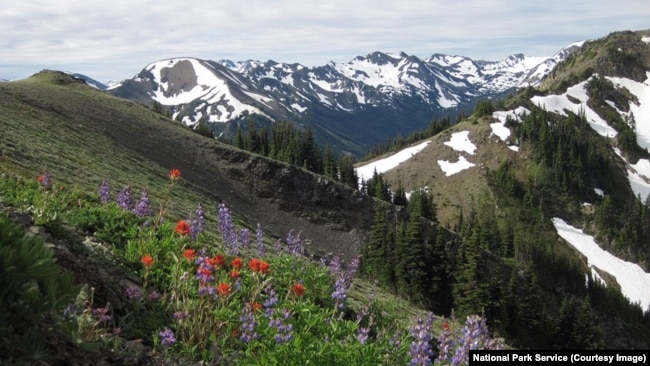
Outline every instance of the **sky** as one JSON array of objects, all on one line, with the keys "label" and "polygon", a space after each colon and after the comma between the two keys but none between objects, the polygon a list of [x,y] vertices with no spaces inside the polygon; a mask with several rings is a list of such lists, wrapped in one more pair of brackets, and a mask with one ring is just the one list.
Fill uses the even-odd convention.
[{"label": "sky", "polygon": [[559,0],[535,1],[509,0],[263,0],[195,0],[173,1],[117,0],[102,2],[82,0],[25,0],[21,1],[5,1],[0,10],[0,79],[23,79],[43,69],[82,73],[104,83],[133,77],[149,63],[168,58],[191,57],[214,60],[269,60],[313,66],[324,65],[331,61],[339,63],[377,51],[409,54],[424,58],[436,53],[464,56],[484,60],[501,60],[514,53],[523,53],[528,56],[550,56],[563,47],[575,41],[600,38],[614,31],[650,29],[650,0],[595,0],[590,2]]}]

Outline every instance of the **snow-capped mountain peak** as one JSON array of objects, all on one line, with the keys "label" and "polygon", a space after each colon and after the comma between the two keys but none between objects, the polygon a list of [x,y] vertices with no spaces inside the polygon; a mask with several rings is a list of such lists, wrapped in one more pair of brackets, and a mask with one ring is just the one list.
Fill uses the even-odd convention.
[{"label": "snow-capped mountain peak", "polygon": [[[533,69],[543,62],[550,62],[545,58],[531,58],[518,53],[500,61],[477,61],[466,57],[435,54],[425,60],[405,53],[386,53],[377,51],[342,63],[331,62],[323,66],[307,67],[297,63],[283,63],[270,60],[265,62],[253,60],[240,61],[222,60],[218,62],[193,58],[177,58],[158,61],[148,65],[135,77],[108,88],[111,93],[150,104],[156,102],[171,110],[174,117],[180,117],[185,124],[192,125],[201,120],[217,123],[237,121],[254,114],[270,120],[286,120],[300,123],[319,124],[322,130],[336,129],[336,133],[345,135],[362,151],[385,138],[382,129],[405,134],[425,126],[434,118],[444,115],[454,115],[459,107],[471,105],[477,100],[496,96],[522,84]],[[379,126],[375,128],[358,128],[359,124]],[[332,132],[321,138],[334,140]],[[567,56],[558,55],[557,60]]]}]

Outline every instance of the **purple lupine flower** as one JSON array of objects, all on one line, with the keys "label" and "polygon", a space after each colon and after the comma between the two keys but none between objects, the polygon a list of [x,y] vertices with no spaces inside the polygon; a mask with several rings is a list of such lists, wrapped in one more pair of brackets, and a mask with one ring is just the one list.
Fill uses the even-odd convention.
[{"label": "purple lupine flower", "polygon": [[[449,323],[444,323],[442,331],[438,339],[438,352],[439,352],[437,360],[441,362],[451,362],[452,353],[455,341],[449,328]],[[453,320],[453,313],[452,315],[452,322]]]},{"label": "purple lupine flower", "polygon": [[250,344],[251,341],[259,338],[259,336],[256,332],[257,323],[254,316],[252,307],[250,304],[246,304],[243,309],[240,318],[241,325],[240,330],[240,340]]},{"label": "purple lupine flower", "polygon": [[336,255],[332,257],[332,258],[327,265],[328,268],[331,273],[336,274],[342,271],[342,264],[340,256]]},{"label": "purple lupine flower", "polygon": [[165,328],[165,329],[159,333],[159,335],[161,339],[161,343],[163,347],[171,346],[176,343],[176,340],[174,332],[170,329],[166,327]]},{"label": "purple lupine flower", "polygon": [[177,311],[175,311],[173,315],[174,319],[181,321],[187,318],[189,314],[188,313],[187,311],[179,310]]},{"label": "purple lupine flower", "polygon": [[213,286],[207,286],[203,284],[199,284],[198,294],[201,296],[214,296],[216,299],[217,294],[216,292],[216,288]]},{"label": "purple lupine flower", "polygon": [[205,214],[200,203],[196,207],[193,217],[189,220],[190,224],[190,236],[192,240],[196,240],[197,236],[204,231],[204,223],[205,219],[204,214]]},{"label": "purple lupine flower", "polygon": [[96,320],[100,322],[107,322],[111,320],[112,318],[110,314],[108,314],[109,310],[108,306],[103,308],[96,308],[92,310],[92,313]]},{"label": "purple lupine flower", "polygon": [[147,191],[143,189],[139,200],[133,209],[131,210],[136,216],[141,217],[152,216],[152,211],[150,207]]},{"label": "purple lupine flower", "polygon": [[267,299],[264,301],[263,306],[265,310],[265,316],[270,318],[272,315],[274,306],[279,302],[279,300],[275,291],[271,286],[264,291],[267,295]]},{"label": "purple lupine flower", "polygon": [[126,186],[123,190],[119,192],[116,198],[116,202],[118,206],[119,207],[126,210],[131,210],[131,209],[133,205],[131,195],[131,188],[130,186]]},{"label": "purple lupine flower", "polygon": [[264,236],[264,235],[261,224],[257,223],[256,234],[256,243],[258,255],[260,257],[264,257],[265,253],[265,248],[263,240]]},{"label": "purple lupine flower", "polygon": [[345,307],[345,303],[347,299],[347,288],[344,276],[338,275],[335,282],[334,286],[334,290],[330,296],[335,300],[335,306],[340,309],[342,309]]},{"label": "purple lupine flower", "polygon": [[369,335],[370,327],[359,327],[357,333],[356,337],[358,341],[362,344],[365,344],[367,341],[369,337]]},{"label": "purple lupine flower", "polygon": [[335,280],[334,285],[334,290],[331,296],[335,301],[336,308],[344,309],[347,296],[347,291],[351,285],[359,265],[359,256],[355,257],[350,263],[347,270],[343,272],[340,256],[336,255],[329,261],[328,268]]},{"label": "purple lupine flower", "polygon": [[110,182],[108,179],[104,179],[101,184],[99,189],[100,201],[103,204],[108,203],[110,200],[111,191]]},{"label": "purple lupine flower", "polygon": [[247,228],[242,228],[240,232],[239,240],[242,245],[241,244],[241,248],[248,249],[250,245],[250,232]]},{"label": "purple lupine flower", "polygon": [[195,277],[199,282],[199,294],[204,295],[208,294],[213,295],[214,293],[214,286],[209,286],[209,284],[214,282],[215,280],[213,273],[214,267],[210,262],[208,257],[205,255],[205,251],[202,249],[196,259],[197,268]]},{"label": "purple lupine flower", "polygon": [[[368,305],[363,305],[357,315],[358,326],[356,338],[361,344],[365,344],[369,338],[369,333],[372,326],[374,322],[373,316],[367,317],[370,313]],[[362,328],[361,324],[365,318],[368,318],[367,326],[363,327]]]},{"label": "purple lupine flower", "polygon": [[272,318],[269,322],[269,327],[276,329],[276,334],[275,336],[276,344],[280,344],[285,343],[293,339],[293,325],[288,322],[291,316],[291,312],[287,309],[283,309],[282,316]]},{"label": "purple lupine flower", "polygon": [[138,300],[142,298],[142,293],[140,289],[140,288],[133,286],[126,288],[127,298],[130,300]]},{"label": "purple lupine flower", "polygon": [[493,339],[490,335],[485,318],[477,315],[471,315],[466,318],[466,324],[462,330],[462,334],[460,338],[457,342],[458,345],[450,362],[454,365],[466,364],[469,359],[469,351],[479,349],[503,349],[503,343],[501,339]]},{"label": "purple lupine flower", "polygon": [[148,295],[149,300],[154,301],[159,300],[161,298],[161,294],[155,290]]},{"label": "purple lupine flower", "polygon": [[359,267],[360,261],[360,256],[356,256],[349,262],[351,263],[347,266],[345,276],[347,284],[348,282],[348,287],[351,285],[354,278]]},{"label": "purple lupine flower", "polygon": [[219,224],[218,228],[221,234],[224,241],[230,248],[230,254],[238,256],[240,252],[239,244],[237,239],[237,235],[232,218],[230,212],[225,203],[221,203],[218,207],[218,218]]},{"label": "purple lupine flower", "polygon": [[305,253],[305,243],[301,236],[301,232],[294,236],[293,230],[290,230],[287,236],[286,241],[287,247],[287,251],[291,254],[299,256],[303,256]]},{"label": "purple lupine flower", "polygon": [[438,344],[439,352],[438,361],[455,365],[462,365],[468,363],[469,355],[469,351],[475,349],[490,349],[499,350],[504,348],[504,342],[502,338],[492,338],[484,318],[477,315],[472,315],[467,317],[465,326],[460,330],[453,332],[450,331],[448,325],[443,326],[443,330],[439,338]]},{"label": "purple lupine flower", "polygon": [[411,362],[408,364],[412,366],[429,365],[433,364],[431,358],[433,354],[431,343],[433,337],[431,330],[433,323],[433,313],[430,313],[426,321],[419,317],[418,317],[416,322],[411,328],[410,332],[413,339],[410,348]]}]

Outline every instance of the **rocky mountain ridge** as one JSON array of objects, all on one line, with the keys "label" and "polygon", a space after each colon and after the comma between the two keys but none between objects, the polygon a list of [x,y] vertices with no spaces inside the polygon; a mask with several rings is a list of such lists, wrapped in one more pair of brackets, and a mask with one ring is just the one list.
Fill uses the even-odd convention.
[{"label": "rocky mountain ridge", "polygon": [[251,60],[238,62],[227,60],[214,61],[191,58],[174,58],[151,63],[132,78],[111,86],[106,90],[111,94],[149,105],[159,103],[177,119],[190,126],[204,121],[217,133],[232,134],[237,126],[251,122],[290,121],[300,127],[311,126],[315,137],[321,144],[330,144],[339,152],[361,154],[370,147],[396,134],[408,135],[415,130],[423,128],[433,119],[446,115],[455,116],[471,108],[477,100],[497,97],[524,85],[536,85],[553,66],[579,47],[579,43],[564,48],[552,57],[528,57],[517,53],[501,61],[478,61],[466,57],[435,54],[425,60],[405,53],[395,54],[377,52],[357,57],[346,63],[331,62],[324,66],[308,67],[295,63],[279,63],[271,60],[264,62]]}]

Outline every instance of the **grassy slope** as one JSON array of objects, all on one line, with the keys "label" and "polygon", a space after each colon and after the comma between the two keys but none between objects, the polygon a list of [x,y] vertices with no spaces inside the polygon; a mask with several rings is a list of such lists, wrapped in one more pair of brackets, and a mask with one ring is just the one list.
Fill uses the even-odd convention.
[{"label": "grassy slope", "polygon": [[138,104],[101,93],[62,73],[46,71],[24,80],[0,84],[0,122],[3,133],[0,145],[4,167],[28,175],[36,175],[47,170],[57,181],[78,184],[88,191],[96,192],[103,178],[111,179],[115,192],[127,184],[134,186],[134,196],[142,187],[147,189],[155,196],[165,194],[164,177],[171,168],[179,168],[183,173],[184,196],[172,210],[180,218],[185,217],[200,201],[206,208],[210,220],[214,220],[214,204],[224,200],[237,215],[250,225],[261,223],[267,233],[281,238],[291,229],[303,230],[304,236],[313,240],[313,246],[323,251],[334,251],[352,254],[364,238],[372,202],[335,183],[326,181],[302,170],[247,153],[196,134]]}]

